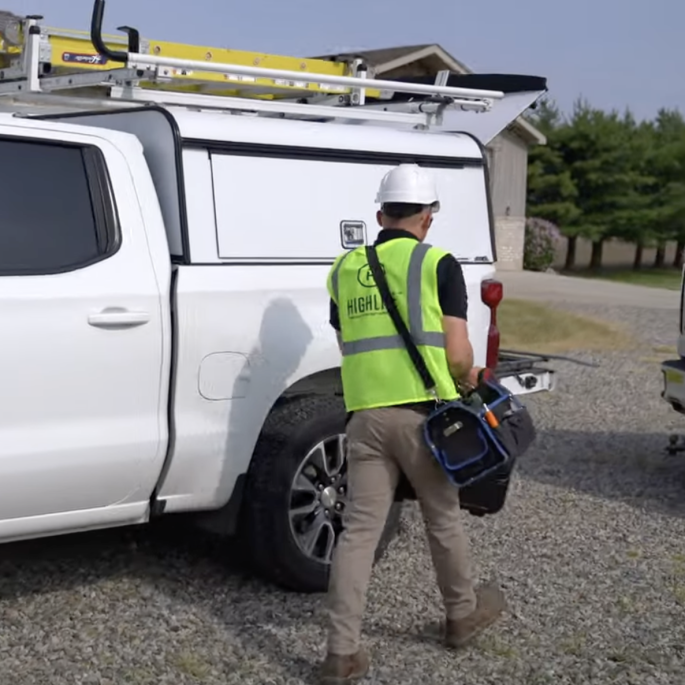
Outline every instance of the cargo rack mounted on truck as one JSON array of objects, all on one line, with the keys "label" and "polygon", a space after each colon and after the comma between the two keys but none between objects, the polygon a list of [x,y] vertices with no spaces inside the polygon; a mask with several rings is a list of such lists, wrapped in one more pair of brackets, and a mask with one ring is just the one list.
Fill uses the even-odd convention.
[{"label": "cargo rack mounted on truck", "polygon": [[[445,113],[488,113],[507,95],[502,90],[449,85],[457,80],[480,75],[457,75],[441,70],[432,84],[423,79],[377,80],[363,59],[328,60],[281,56],[144,39],[135,27],[118,27],[127,37],[102,35],[105,0],[94,0],[90,32],[45,27],[40,16],[20,17],[8,12],[0,12],[0,101],[16,111],[42,103],[62,110],[121,107],[149,103],[278,117],[403,125],[416,130],[455,130],[453,121],[446,128]],[[518,90],[527,91],[524,103],[517,97],[496,119],[511,122],[546,90],[545,78],[504,76],[499,79],[518,79]],[[521,88],[521,79],[530,79]],[[512,104],[517,110],[512,116]]]}]

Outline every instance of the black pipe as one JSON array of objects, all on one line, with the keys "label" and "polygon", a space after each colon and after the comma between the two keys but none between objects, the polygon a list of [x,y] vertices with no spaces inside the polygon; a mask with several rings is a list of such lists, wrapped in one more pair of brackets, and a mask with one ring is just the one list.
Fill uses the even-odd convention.
[{"label": "black pipe", "polygon": [[106,46],[102,37],[102,27],[105,4],[105,0],[94,0],[91,24],[91,41],[98,53],[112,61],[128,63],[128,52],[116,51],[111,50]]},{"label": "black pipe", "polygon": [[525,357],[537,359],[541,361],[548,361],[555,360],[566,361],[580,365],[595,368],[600,368],[599,364],[592,362],[588,362],[567,356],[555,354],[541,354],[529,352],[510,350],[500,349],[499,352],[504,355],[512,355],[512,356],[525,358]]},{"label": "black pipe", "polygon": [[121,26],[116,29],[128,35],[128,53],[140,53],[140,35],[138,30],[132,27],[126,26]]}]

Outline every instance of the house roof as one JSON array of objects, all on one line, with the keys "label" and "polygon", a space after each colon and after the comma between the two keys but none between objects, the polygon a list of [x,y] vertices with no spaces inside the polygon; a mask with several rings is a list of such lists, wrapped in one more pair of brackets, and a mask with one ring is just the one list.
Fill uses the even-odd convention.
[{"label": "house roof", "polygon": [[[467,74],[474,73],[465,64],[459,61],[438,44],[421,44],[366,50],[344,52],[327,55],[317,56],[318,59],[344,59],[361,58],[380,75],[390,78],[406,75],[407,67],[412,66],[413,75],[421,75],[434,74],[441,70],[446,69],[458,74]],[[547,138],[523,117],[519,117],[506,128],[518,135],[526,142],[530,144],[544,144]]]},{"label": "house roof", "polygon": [[471,73],[470,69],[465,65],[457,60],[438,44],[420,44],[414,45],[393,47],[338,53],[331,55],[320,56],[319,59],[329,59],[334,56],[339,58],[348,59],[354,57],[362,58],[379,73],[386,73],[406,65],[435,57],[440,60],[442,69],[446,66],[456,73]]},{"label": "house roof", "polygon": [[[347,51],[335,54],[336,57],[349,58],[353,56],[363,57],[368,63],[375,66],[389,62],[399,57],[403,57],[408,54],[412,54],[426,48],[432,47],[431,44],[422,44],[420,45],[404,46],[375,49],[363,49],[356,51]],[[329,54],[313,58],[316,59],[329,59],[333,56]]]}]

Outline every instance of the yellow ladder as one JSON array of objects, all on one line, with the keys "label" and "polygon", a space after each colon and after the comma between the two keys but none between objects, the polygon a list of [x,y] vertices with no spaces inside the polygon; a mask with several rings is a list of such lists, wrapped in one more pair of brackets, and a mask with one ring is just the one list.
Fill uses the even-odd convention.
[{"label": "yellow ladder", "polygon": [[[320,120],[359,120],[398,124],[424,129],[442,125],[443,113],[450,109],[472,112],[488,112],[504,92],[447,86],[440,76],[431,84],[373,78],[361,59],[345,62],[282,56],[143,39],[135,28],[119,27],[128,37],[101,34],[105,0],[94,0],[90,33],[44,27],[41,22],[42,17],[19,17],[0,10],[0,95],[15,103],[46,102],[61,106],[82,106],[109,107],[124,103],[154,102],[198,108],[217,108],[225,110]],[[387,102],[398,92],[404,94],[400,102]]]},{"label": "yellow ladder", "polygon": [[[251,97],[270,99],[350,94],[353,88],[302,81],[293,78],[274,78],[178,68],[167,72],[164,80],[147,81],[141,80],[137,85],[142,88],[230,96]],[[296,72],[309,77],[314,74],[325,76],[357,76],[355,66],[345,62],[278,55],[139,38],[137,54],[165,59],[201,62],[215,66],[221,65]],[[89,32],[48,27],[37,24],[40,35],[40,61],[45,75],[62,76],[87,72],[103,72],[122,66],[102,56],[94,46]],[[21,63],[26,37],[27,18],[0,11],[0,68],[8,69]],[[129,44],[126,39],[115,35],[103,35],[103,41],[109,50],[118,51],[126,50]],[[380,93],[368,89],[366,94],[372,98]]]}]

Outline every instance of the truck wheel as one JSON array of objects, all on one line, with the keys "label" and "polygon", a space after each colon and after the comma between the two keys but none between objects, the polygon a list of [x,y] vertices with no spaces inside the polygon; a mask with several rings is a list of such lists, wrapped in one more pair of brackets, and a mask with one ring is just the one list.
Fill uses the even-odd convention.
[{"label": "truck wheel", "polygon": [[[323,592],[327,590],[332,554],[343,527],[342,520],[346,497],[345,410],[342,399],[334,396],[305,396],[294,398],[275,408],[265,422],[251,462],[243,502],[241,529],[244,546],[254,570],[261,576],[285,589],[298,592]],[[398,530],[401,516],[401,503],[394,503],[388,516],[382,537],[376,552],[376,562],[380,559]]]}]

